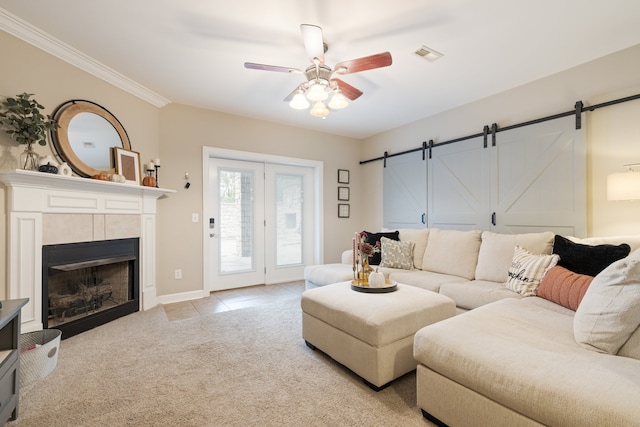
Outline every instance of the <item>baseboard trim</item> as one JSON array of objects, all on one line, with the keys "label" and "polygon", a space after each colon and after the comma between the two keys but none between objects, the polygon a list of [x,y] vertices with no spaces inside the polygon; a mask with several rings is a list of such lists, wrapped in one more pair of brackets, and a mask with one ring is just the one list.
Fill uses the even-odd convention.
[{"label": "baseboard trim", "polygon": [[168,304],[187,301],[204,298],[209,295],[203,290],[199,290],[197,291],[193,291],[173,294],[157,296],[157,302],[160,304]]}]

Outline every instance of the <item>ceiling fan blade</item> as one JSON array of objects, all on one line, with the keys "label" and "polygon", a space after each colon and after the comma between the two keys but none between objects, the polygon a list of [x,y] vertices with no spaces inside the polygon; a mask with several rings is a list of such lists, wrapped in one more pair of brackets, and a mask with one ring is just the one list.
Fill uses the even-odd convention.
[{"label": "ceiling fan blade", "polygon": [[324,64],[324,54],[325,50],[324,45],[322,31],[321,27],[315,25],[305,24],[301,24],[300,26],[304,44],[307,55],[310,61],[313,62],[316,57],[320,62],[320,64]]},{"label": "ceiling fan blade", "polygon": [[259,70],[270,71],[290,73],[300,73],[303,71],[295,68],[269,65],[255,63],[245,62],[244,67],[248,69],[254,69]]},{"label": "ceiling fan blade", "polygon": [[344,95],[344,96],[353,101],[360,97],[364,93],[356,88],[339,79],[334,79],[331,80],[337,84],[340,90]]},{"label": "ceiling fan blade", "polygon": [[388,66],[392,64],[392,58],[389,52],[381,53],[356,59],[345,61],[337,64],[334,68],[335,72],[341,74],[347,74],[359,72]]},{"label": "ceiling fan blade", "polygon": [[298,86],[288,95],[282,100],[289,103],[300,89],[300,86]]}]

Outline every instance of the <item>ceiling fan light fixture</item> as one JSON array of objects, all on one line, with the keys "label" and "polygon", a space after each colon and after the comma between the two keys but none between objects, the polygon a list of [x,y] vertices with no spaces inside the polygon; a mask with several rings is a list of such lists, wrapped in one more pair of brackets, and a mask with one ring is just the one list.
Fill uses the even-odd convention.
[{"label": "ceiling fan light fixture", "polygon": [[328,95],[326,91],[327,86],[321,82],[310,82],[310,86],[306,93],[306,97],[311,101],[323,101],[327,99]]},{"label": "ceiling fan light fixture", "polygon": [[310,103],[309,102],[305,96],[302,90],[298,90],[292,99],[289,104],[291,108],[299,110],[303,110],[308,108],[310,107]]},{"label": "ceiling fan light fixture", "polygon": [[329,115],[329,111],[323,102],[320,101],[316,101],[310,111],[310,114],[315,117],[318,117],[323,118]]},{"label": "ceiling fan light fixture", "polygon": [[345,108],[349,105],[348,99],[344,96],[340,90],[341,89],[336,89],[328,105],[328,107],[332,109],[337,110]]}]

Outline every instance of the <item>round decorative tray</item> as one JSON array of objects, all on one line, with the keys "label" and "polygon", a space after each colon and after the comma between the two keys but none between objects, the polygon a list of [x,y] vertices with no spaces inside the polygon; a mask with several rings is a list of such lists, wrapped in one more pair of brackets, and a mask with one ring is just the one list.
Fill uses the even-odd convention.
[{"label": "round decorative tray", "polygon": [[392,292],[397,290],[397,283],[394,281],[386,280],[384,287],[374,288],[370,287],[367,285],[364,286],[359,284],[356,280],[351,280],[351,289],[358,292],[369,293],[387,293]]}]

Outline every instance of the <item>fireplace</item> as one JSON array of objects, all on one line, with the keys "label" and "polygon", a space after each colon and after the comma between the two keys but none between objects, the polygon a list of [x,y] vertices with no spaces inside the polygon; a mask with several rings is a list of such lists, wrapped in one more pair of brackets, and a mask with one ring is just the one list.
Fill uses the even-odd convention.
[{"label": "fireplace", "polygon": [[63,339],[67,338],[139,310],[139,238],[134,238],[62,244],[44,245],[42,251],[42,316],[44,328],[61,329]]}]

